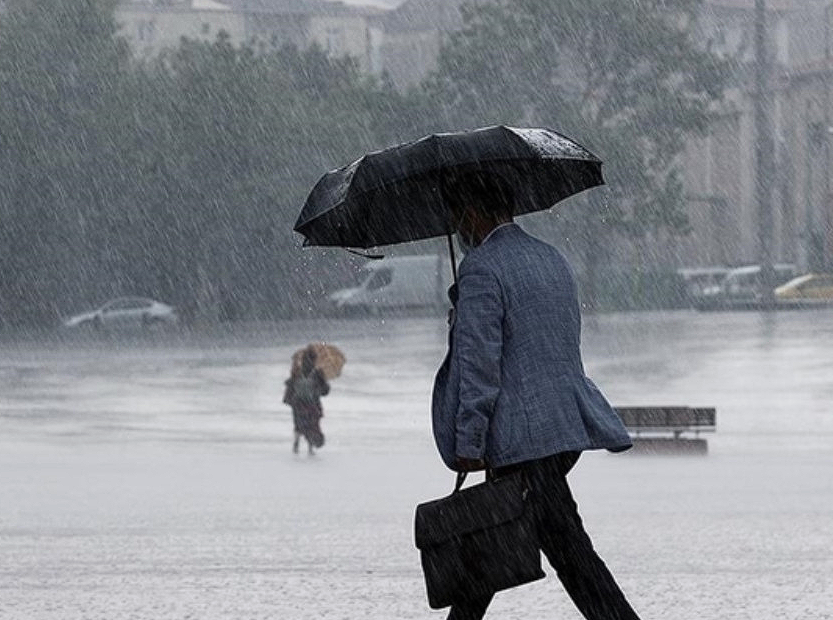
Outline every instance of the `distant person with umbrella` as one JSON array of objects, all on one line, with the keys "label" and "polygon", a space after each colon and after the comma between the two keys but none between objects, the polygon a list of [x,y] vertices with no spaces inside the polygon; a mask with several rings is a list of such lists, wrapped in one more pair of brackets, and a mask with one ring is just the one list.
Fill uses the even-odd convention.
[{"label": "distant person with umbrella", "polygon": [[[465,254],[449,295],[453,305],[448,353],[436,376],[432,406],[434,436],[442,459],[453,471],[464,472],[486,469],[496,476],[522,475],[527,481],[537,543],[548,559],[577,607],[588,620],[639,620],[584,531],[566,476],[584,450],[603,449],[618,452],[631,447],[629,435],[605,397],[585,374],[580,352],[580,313],[576,284],[569,264],[557,249],[523,232],[512,217],[546,209],[566,198],[603,183],[600,160],[579,144],[549,129],[496,126],[465,132],[437,134],[364,156],[347,166],[325,174],[312,190],[294,228],[312,245],[366,248],[447,235],[454,268],[452,235],[456,234]],[[494,593],[464,586],[452,603],[449,620],[480,619],[484,615]]]},{"label": "distant person with umbrella", "polygon": [[320,421],[323,416],[321,398],[329,393],[330,387],[327,378],[328,371],[334,377],[338,375],[344,362],[344,357],[334,346],[310,344],[293,355],[290,377],[286,381],[283,402],[291,407],[293,416],[294,432],[293,452],[298,454],[301,436],[305,439],[308,445],[308,455],[314,455],[314,449],[324,446],[324,436],[320,426]]}]

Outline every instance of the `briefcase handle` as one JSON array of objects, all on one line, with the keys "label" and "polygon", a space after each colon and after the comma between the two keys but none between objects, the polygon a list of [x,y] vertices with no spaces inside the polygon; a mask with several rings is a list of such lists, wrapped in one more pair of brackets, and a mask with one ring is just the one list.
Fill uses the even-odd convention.
[{"label": "briefcase handle", "polygon": [[[468,472],[461,471],[457,472],[457,476],[453,493],[460,491],[467,477]],[[488,466],[485,471],[485,475],[486,481],[492,481],[496,478],[495,473],[493,469]]]}]

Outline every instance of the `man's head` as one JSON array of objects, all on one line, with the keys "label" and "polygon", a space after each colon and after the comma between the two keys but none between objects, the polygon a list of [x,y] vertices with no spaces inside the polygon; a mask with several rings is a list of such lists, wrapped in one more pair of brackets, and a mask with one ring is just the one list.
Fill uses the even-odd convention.
[{"label": "man's head", "polygon": [[514,199],[511,186],[501,177],[495,174],[478,171],[459,174],[445,179],[442,186],[443,197],[449,209],[452,227],[472,246],[477,246],[498,225],[511,221],[514,208]]}]

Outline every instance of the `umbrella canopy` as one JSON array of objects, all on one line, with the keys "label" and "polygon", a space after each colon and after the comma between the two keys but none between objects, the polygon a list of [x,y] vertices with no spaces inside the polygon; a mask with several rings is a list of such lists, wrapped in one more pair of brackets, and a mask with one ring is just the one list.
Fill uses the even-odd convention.
[{"label": "umbrella canopy", "polygon": [[562,135],[547,129],[494,126],[468,132],[433,134],[418,140],[369,154],[342,168],[326,173],[312,189],[293,229],[302,234],[307,245],[367,248],[428,238],[453,233],[440,190],[440,185],[444,176],[473,171],[497,173],[514,189],[515,216],[548,208],[566,197],[603,183],[600,160],[582,146]]},{"label": "umbrella canopy", "polygon": [[331,380],[339,376],[344,365],[346,358],[339,348],[333,345],[319,342],[315,343],[311,343],[305,347],[294,352],[292,358],[293,374],[300,369],[303,355],[306,350],[311,349],[315,352],[316,358],[315,367],[322,371],[326,379]]}]

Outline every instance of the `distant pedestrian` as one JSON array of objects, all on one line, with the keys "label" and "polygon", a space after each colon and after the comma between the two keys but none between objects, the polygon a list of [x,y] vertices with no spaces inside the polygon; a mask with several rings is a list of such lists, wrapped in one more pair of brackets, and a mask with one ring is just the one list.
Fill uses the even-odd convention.
[{"label": "distant pedestrian", "polygon": [[320,399],[329,393],[330,387],[322,371],[316,367],[317,354],[314,347],[310,346],[303,350],[299,364],[293,363],[290,376],[285,383],[286,387],[283,398],[283,402],[291,407],[293,415],[294,433],[293,452],[298,453],[300,439],[303,435],[308,445],[308,454],[314,454],[314,449],[324,446],[324,436],[320,427],[320,420],[323,416],[323,410]]}]

